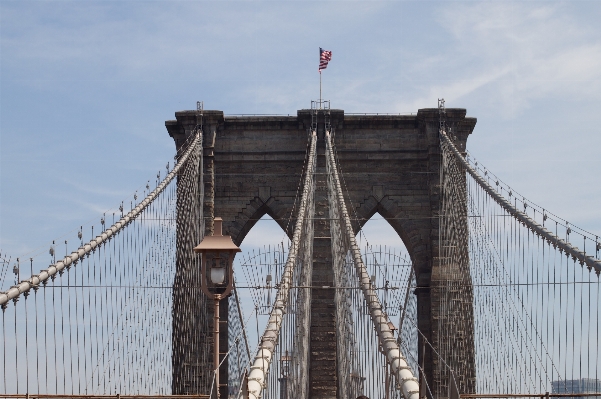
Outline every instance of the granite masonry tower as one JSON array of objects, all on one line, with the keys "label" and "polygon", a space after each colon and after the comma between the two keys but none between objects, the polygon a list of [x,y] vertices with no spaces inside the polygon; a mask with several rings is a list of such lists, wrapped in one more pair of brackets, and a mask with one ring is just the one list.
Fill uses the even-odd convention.
[{"label": "granite masonry tower", "polygon": [[[377,212],[387,220],[403,241],[412,259],[418,287],[413,293],[417,298],[419,328],[436,348],[440,326],[445,322],[432,307],[441,300],[432,288],[443,271],[438,269],[440,190],[440,168],[439,109],[422,109],[411,115],[345,114],[343,110],[331,109],[329,113],[331,126],[335,133],[336,148],[347,189],[345,196],[347,208],[358,217],[353,227],[356,233]],[[291,116],[226,116],[222,111],[208,110],[203,111],[203,136],[202,173],[204,188],[202,207],[205,234],[211,234],[213,216],[223,217],[223,233],[231,236],[236,245],[240,245],[257,220],[266,214],[275,220],[291,238],[295,218],[289,223],[306,155],[308,131],[312,123],[311,109],[304,109]],[[309,392],[311,398],[338,398],[338,389],[336,377],[336,343],[334,290],[313,290],[311,307],[311,320]],[[327,191],[320,187],[326,185],[324,127],[323,119],[318,119],[318,130],[313,262],[313,286],[333,285],[331,245],[328,222],[319,219],[319,215],[328,215]],[[467,139],[475,127],[476,119],[466,117],[465,109],[446,109],[446,123],[453,126],[457,149],[465,151]],[[195,130],[197,122],[197,111],[182,111],[175,114],[176,120],[167,121],[166,126],[178,149]],[[174,345],[195,340],[183,335],[212,330],[212,304],[201,310],[208,316],[199,319],[197,328],[181,330],[174,324]],[[419,362],[424,365],[425,376],[430,387],[438,382],[435,356],[420,336]],[[472,349],[460,359],[467,367],[469,379],[476,375]],[[186,382],[180,378],[181,386],[174,385],[173,394],[209,392],[193,392],[185,387]],[[222,320],[227,320],[227,306],[220,306]],[[226,336],[220,345],[225,353],[228,341]],[[221,375],[221,381],[228,381],[226,373]],[[199,367],[212,368],[210,363]],[[174,314],[174,319],[185,316]]]}]

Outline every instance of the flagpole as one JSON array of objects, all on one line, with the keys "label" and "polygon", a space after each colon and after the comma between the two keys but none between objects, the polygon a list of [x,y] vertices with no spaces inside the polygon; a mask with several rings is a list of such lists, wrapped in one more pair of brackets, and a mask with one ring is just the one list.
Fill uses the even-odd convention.
[{"label": "flagpole", "polygon": [[319,103],[319,107],[321,110],[322,102],[322,76],[321,71],[319,71],[320,79],[320,92]]}]

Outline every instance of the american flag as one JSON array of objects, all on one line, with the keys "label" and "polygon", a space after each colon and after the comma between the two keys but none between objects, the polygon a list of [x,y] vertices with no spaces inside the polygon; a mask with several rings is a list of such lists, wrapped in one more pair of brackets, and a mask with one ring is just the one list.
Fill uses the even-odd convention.
[{"label": "american flag", "polygon": [[327,68],[328,62],[331,60],[332,56],[332,52],[324,49],[320,48],[320,59],[319,68],[318,70],[320,74],[322,70]]}]

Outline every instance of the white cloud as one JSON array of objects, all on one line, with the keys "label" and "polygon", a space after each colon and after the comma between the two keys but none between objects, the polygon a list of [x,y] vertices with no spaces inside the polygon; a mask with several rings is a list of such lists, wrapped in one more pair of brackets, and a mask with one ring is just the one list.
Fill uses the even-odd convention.
[{"label": "white cloud", "polygon": [[601,99],[601,40],[596,30],[576,19],[562,5],[545,3],[503,2],[469,3],[457,3],[440,13],[439,22],[450,32],[453,43],[445,53],[445,59],[438,62],[448,69],[446,76],[457,76],[451,82],[433,89],[442,94],[457,101],[479,89],[485,84],[493,85],[500,111],[507,116],[513,116],[528,109],[533,102],[550,96],[574,96]]}]

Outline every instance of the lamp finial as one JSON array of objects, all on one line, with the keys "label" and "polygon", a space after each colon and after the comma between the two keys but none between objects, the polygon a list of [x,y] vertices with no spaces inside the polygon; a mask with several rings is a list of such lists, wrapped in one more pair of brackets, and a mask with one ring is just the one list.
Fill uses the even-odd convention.
[{"label": "lamp finial", "polygon": [[213,236],[222,236],[222,218],[220,217],[215,217],[214,220],[214,231]]}]

